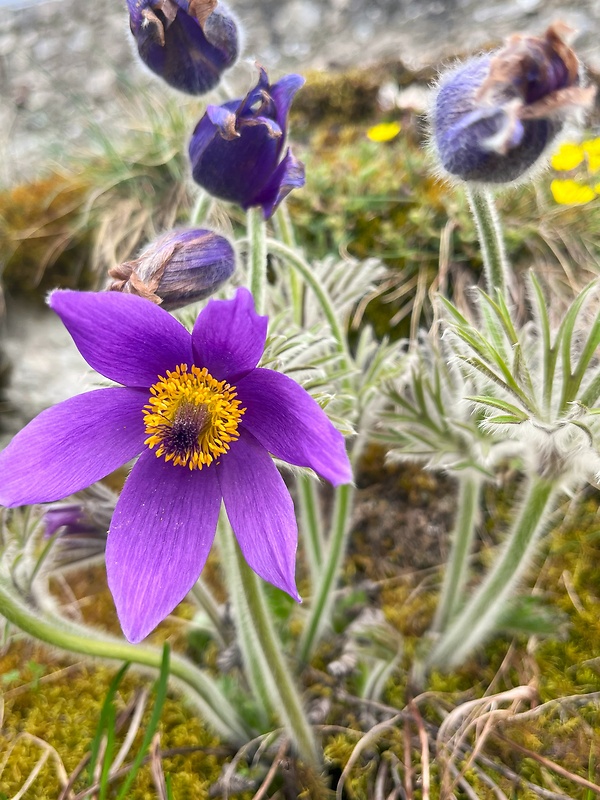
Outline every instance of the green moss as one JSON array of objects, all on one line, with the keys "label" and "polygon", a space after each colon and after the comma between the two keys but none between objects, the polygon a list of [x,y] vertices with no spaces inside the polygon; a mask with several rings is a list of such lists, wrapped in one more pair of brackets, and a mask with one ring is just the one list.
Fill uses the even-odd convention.
[{"label": "green moss", "polygon": [[[105,666],[55,660],[47,650],[34,644],[22,642],[13,644],[0,660],[0,674],[15,670],[19,671],[19,679],[12,683],[4,698],[3,736],[0,740],[0,762],[13,746],[0,779],[0,790],[11,796],[19,790],[44,751],[40,744],[19,735],[26,733],[53,747],[69,775],[86,753],[95,734],[101,709],[115,670]],[[180,697],[172,695],[167,699],[161,719],[161,748],[198,747],[198,752],[164,759],[164,771],[171,776],[175,798],[208,798],[208,786],[219,776],[222,757],[218,758],[214,751],[226,753],[218,739],[204,727],[194,712],[183,703]],[[60,786],[54,757],[49,759],[26,794],[23,800],[54,800],[60,795]],[[151,680],[131,673],[121,684],[117,697],[118,710],[122,710],[142,685],[151,685]],[[129,796],[132,800],[143,800],[156,797],[149,770],[145,766],[138,776]],[[32,687],[28,685],[32,676],[31,669],[21,667],[24,662],[40,662],[47,665],[47,674]],[[141,730],[148,721],[151,703],[144,713]],[[142,739],[139,732],[130,755],[134,754]],[[80,779],[75,786],[76,791],[85,788],[85,782]]]}]

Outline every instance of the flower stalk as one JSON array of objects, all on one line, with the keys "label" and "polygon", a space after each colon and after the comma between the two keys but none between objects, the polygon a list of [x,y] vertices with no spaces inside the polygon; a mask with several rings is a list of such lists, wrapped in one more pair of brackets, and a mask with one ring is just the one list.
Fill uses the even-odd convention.
[{"label": "flower stalk", "polygon": [[315,597],[311,599],[311,605],[308,619],[300,641],[299,656],[301,662],[306,663],[311,657],[322,633],[329,621],[334,601],[334,593],[340,574],[343,561],[346,551],[349,532],[354,488],[350,483],[336,488],[332,530],[327,546],[325,563],[316,590]]},{"label": "flower stalk", "polygon": [[486,189],[476,189],[469,186],[467,192],[469,202],[475,221],[481,248],[487,290],[493,298],[496,291],[505,298],[509,280],[509,263],[507,257],[500,223],[491,191]]},{"label": "flower stalk", "polygon": [[[23,632],[45,643],[63,650],[91,657],[130,662],[134,664],[159,670],[162,662],[162,650],[131,644],[104,636],[92,636],[90,630],[56,617],[41,616],[39,612],[27,606],[11,589],[8,580],[0,578],[0,614]],[[170,673],[186,687],[188,694],[200,709],[201,715],[219,734],[231,742],[239,743],[248,739],[248,729],[213,679],[186,659],[173,653],[170,660]]]},{"label": "flower stalk", "polygon": [[[286,246],[292,250],[296,249],[296,244],[293,226],[287,205],[284,201],[278,208],[274,215],[273,219],[278,237]],[[303,318],[303,300],[304,296],[303,285],[300,275],[296,270],[292,269],[289,273],[290,288],[292,303],[294,322],[301,327]]]},{"label": "flower stalk", "polygon": [[492,631],[516,585],[531,561],[539,537],[545,528],[558,488],[555,482],[535,476],[530,479],[525,499],[502,551],[485,579],[433,648],[428,660],[428,667],[452,667],[461,663]]},{"label": "flower stalk", "polygon": [[249,288],[254,298],[255,307],[258,314],[264,314],[267,277],[267,248],[266,223],[260,209],[252,207],[247,210],[247,234],[249,251],[248,256]]},{"label": "flower stalk", "polygon": [[228,524],[222,524],[221,529],[225,555],[223,563],[232,592],[238,631],[244,659],[253,688],[258,692],[265,711],[273,710],[282,720],[301,758],[309,764],[318,765],[318,758],[314,734],[306,716],[301,698],[288,665],[283,657],[281,645],[274,628],[265,599],[261,583],[256,575],[249,567],[236,541]]},{"label": "flower stalk", "polygon": [[432,628],[434,632],[443,632],[454,618],[463,600],[463,595],[468,574],[468,562],[472,551],[476,522],[480,503],[482,482],[481,477],[466,473],[459,477],[457,515],[451,538],[451,546],[438,605]]}]

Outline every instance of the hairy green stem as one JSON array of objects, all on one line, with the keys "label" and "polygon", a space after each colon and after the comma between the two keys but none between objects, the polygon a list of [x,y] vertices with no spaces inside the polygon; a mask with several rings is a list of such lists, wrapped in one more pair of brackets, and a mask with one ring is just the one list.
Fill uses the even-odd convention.
[{"label": "hairy green stem", "polygon": [[217,637],[222,645],[226,645],[226,639],[225,630],[218,606],[211,592],[206,586],[200,577],[192,588],[192,593],[195,598],[210,620],[214,628]]},{"label": "hairy green stem", "polygon": [[[274,221],[277,234],[283,243],[289,248],[294,250],[296,246],[294,231],[287,204],[284,202],[278,208],[274,216]],[[290,270],[289,275],[290,287],[294,322],[299,326],[302,326],[303,316],[303,300],[304,294],[302,281],[299,273],[295,270]]]},{"label": "hairy green stem", "polygon": [[428,667],[452,667],[461,663],[492,631],[516,585],[530,562],[539,536],[545,528],[546,520],[557,490],[555,482],[535,476],[530,478],[526,496],[505,544],[494,565],[480,586],[434,647],[428,659]]},{"label": "hairy green stem", "polygon": [[315,648],[324,629],[329,622],[334,600],[334,591],[338,582],[341,568],[346,550],[348,536],[350,529],[350,518],[354,493],[354,488],[350,483],[337,488],[334,507],[332,532],[328,544],[326,559],[315,596],[311,601],[309,616],[300,641],[299,656],[302,663],[307,662],[313,653]]},{"label": "hairy green stem", "polygon": [[212,206],[213,202],[212,196],[202,189],[199,189],[197,195],[196,201],[192,209],[190,216],[190,225],[194,226],[203,224],[208,216]]},{"label": "hairy green stem", "polygon": [[247,233],[249,250],[248,255],[248,270],[249,274],[248,281],[250,290],[254,298],[255,307],[258,314],[264,314],[267,276],[267,252],[266,223],[260,209],[252,207],[247,210]]},{"label": "hairy green stem", "polygon": [[264,679],[265,691],[269,692],[271,704],[283,722],[302,759],[308,763],[318,765],[318,757],[314,735],[305,713],[302,701],[291,672],[283,656],[280,642],[274,629],[264,596],[259,578],[247,564],[229,526],[223,525],[225,536],[231,543],[236,561],[240,584],[235,594],[237,600],[238,628],[250,629],[253,642],[251,654],[246,651],[243,655],[252,658],[264,671]]},{"label": "hairy green stem", "polygon": [[462,601],[464,589],[468,573],[468,561],[471,554],[475,532],[475,528],[481,495],[482,479],[469,473],[459,476],[459,484],[457,516],[451,538],[451,547],[437,609],[432,629],[437,632],[443,632],[454,617]]},{"label": "hairy green stem", "polygon": [[[25,633],[41,641],[58,648],[90,657],[130,662],[141,666],[161,669],[162,650],[127,643],[104,635],[93,637],[88,630],[59,618],[42,617],[38,611],[27,606],[9,587],[3,578],[0,582],[0,614]],[[193,691],[189,694],[199,707],[203,718],[221,735],[231,742],[239,743],[248,740],[248,730],[215,681],[180,655],[172,655],[170,669],[172,675]]]},{"label": "hairy green stem", "polygon": [[318,487],[315,480],[305,475],[300,475],[297,480],[298,492],[298,502],[302,529],[305,534],[304,538],[312,581],[314,587],[323,568],[323,561],[325,550],[319,505]]},{"label": "hairy green stem", "polygon": [[244,664],[245,674],[259,711],[262,725],[266,726],[274,708],[272,700],[273,691],[269,683],[270,675],[266,657],[255,631],[254,620],[245,595],[237,552],[237,543],[228,520],[222,514],[218,524],[221,569],[223,573],[236,624],[237,642],[239,646]]},{"label": "hairy green stem", "polygon": [[467,194],[476,225],[478,233],[484,265],[487,292],[493,297],[496,291],[503,296],[507,296],[507,285],[509,278],[509,266],[500,222],[491,191],[487,189],[474,189],[468,186]]}]

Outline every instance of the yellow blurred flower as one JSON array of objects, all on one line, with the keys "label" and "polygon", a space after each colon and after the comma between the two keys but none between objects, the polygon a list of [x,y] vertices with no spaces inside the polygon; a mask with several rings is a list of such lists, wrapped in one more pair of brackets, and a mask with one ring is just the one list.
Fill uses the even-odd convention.
[{"label": "yellow blurred flower", "polygon": [[561,180],[556,179],[551,182],[550,187],[554,199],[558,204],[571,205],[579,205],[587,203],[594,199],[596,195],[595,191],[590,186],[584,185],[570,179]]},{"label": "yellow blurred flower", "polygon": [[591,155],[600,155],[600,137],[596,137],[596,138],[584,141],[581,145],[586,154]]},{"label": "yellow blurred flower", "polygon": [[401,130],[401,126],[399,122],[394,121],[392,122],[386,122],[375,125],[368,130],[366,135],[372,142],[385,142],[390,141],[396,137]]},{"label": "yellow blurred flower", "polygon": [[554,169],[558,171],[569,171],[580,165],[583,161],[585,156],[583,146],[575,143],[563,143],[555,154],[551,157],[551,164]]}]

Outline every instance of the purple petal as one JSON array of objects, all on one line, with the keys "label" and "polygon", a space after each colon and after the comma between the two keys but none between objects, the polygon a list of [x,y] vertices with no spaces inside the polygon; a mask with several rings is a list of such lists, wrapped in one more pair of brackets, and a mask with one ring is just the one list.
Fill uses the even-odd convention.
[{"label": "purple petal", "polygon": [[156,381],[158,376],[182,363],[192,364],[191,338],[189,333],[174,317],[148,300],[132,295],[109,292],[54,291],[50,297],[49,305],[60,316],[80,352],[93,369],[110,379],[128,386],[148,387]]},{"label": "purple petal", "polygon": [[[211,105],[207,106],[206,115],[221,137],[228,140],[240,135],[235,128],[237,119],[235,111],[237,110],[236,101],[221,106]],[[203,137],[207,137],[206,140],[210,142],[216,133],[205,123],[200,122],[195,132],[199,134],[195,140],[195,146],[198,148],[204,146],[204,141]]]},{"label": "purple petal", "polygon": [[61,499],[88,486],[106,476],[141,452],[145,436],[142,409],[148,398],[147,392],[121,387],[111,387],[82,394],[65,401],[43,412],[17,434],[0,456],[0,505],[11,506],[47,502]]},{"label": "purple petal", "polygon": [[191,471],[182,465],[175,466],[158,457],[151,450],[145,450],[126,482],[114,513],[107,541],[106,556],[108,583],[113,596],[123,631],[129,641],[138,642],[147,636],[184,598],[200,575],[213,542],[221,501],[221,496],[215,468]]},{"label": "purple petal", "polygon": [[309,467],[335,485],[352,482],[352,473],[342,434],[336,430],[316,401],[297,383],[285,375],[267,369],[256,369],[237,384],[238,396],[246,410],[242,420],[243,427],[251,432],[262,445],[276,457],[298,466]]},{"label": "purple petal", "polygon": [[255,310],[252,294],[245,288],[239,288],[233,300],[210,300],[197,319],[192,336],[195,365],[201,367],[206,367],[209,373],[218,380],[226,380],[233,384],[253,369],[261,358],[265,345],[268,321],[268,317],[258,315]]},{"label": "purple petal", "polygon": [[296,93],[304,84],[305,80],[302,76],[295,74],[290,74],[285,76],[271,87],[270,94],[275,104],[276,110],[276,118],[279,125],[285,134],[287,124],[287,117],[293,100]]},{"label": "purple petal", "polygon": [[300,601],[295,582],[295,562],[298,533],[293,504],[286,486],[274,463],[264,448],[245,430],[225,456],[221,458],[217,469],[219,481],[228,517],[245,559],[251,568],[261,577],[289,594],[296,600]]},{"label": "purple petal", "polygon": [[267,183],[253,199],[251,205],[262,205],[264,218],[269,219],[282,201],[291,191],[305,185],[305,171],[304,164],[296,159],[289,148],[284,158],[277,167]]}]

